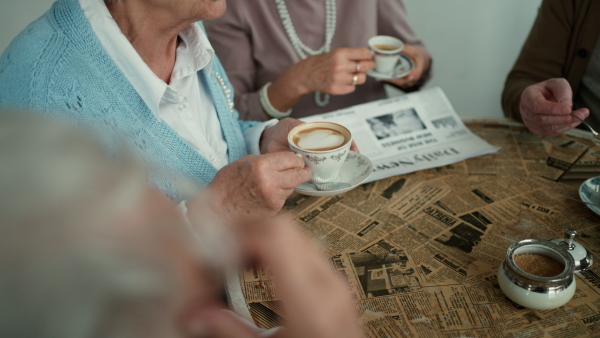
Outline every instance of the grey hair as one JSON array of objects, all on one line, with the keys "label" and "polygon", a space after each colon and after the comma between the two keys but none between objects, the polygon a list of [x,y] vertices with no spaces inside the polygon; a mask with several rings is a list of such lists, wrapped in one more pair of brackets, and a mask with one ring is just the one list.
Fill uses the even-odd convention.
[{"label": "grey hair", "polygon": [[140,167],[107,155],[99,144],[82,130],[65,122],[51,120],[32,113],[0,113],[0,337],[74,338],[79,337],[157,337],[176,336],[167,322],[169,316],[165,315],[165,303],[173,298],[174,286],[173,273],[167,262],[147,255],[153,250],[141,240],[133,246],[119,233],[123,231],[116,220],[125,210],[140,202],[144,186],[144,174]]}]

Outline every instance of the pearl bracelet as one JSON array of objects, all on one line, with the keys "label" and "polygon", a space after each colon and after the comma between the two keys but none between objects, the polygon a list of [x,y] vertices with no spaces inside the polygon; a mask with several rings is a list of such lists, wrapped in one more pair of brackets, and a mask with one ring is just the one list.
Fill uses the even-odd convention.
[{"label": "pearl bracelet", "polygon": [[281,112],[274,108],[270,102],[268,95],[268,89],[272,82],[268,82],[259,90],[259,100],[262,107],[267,114],[272,117],[278,119],[282,119],[291,115],[293,109],[289,109],[285,112]]}]

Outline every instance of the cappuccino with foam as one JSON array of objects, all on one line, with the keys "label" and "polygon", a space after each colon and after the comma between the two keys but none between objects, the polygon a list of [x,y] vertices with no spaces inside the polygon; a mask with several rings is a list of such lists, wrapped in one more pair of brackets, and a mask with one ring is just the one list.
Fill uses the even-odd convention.
[{"label": "cappuccino with foam", "polygon": [[292,140],[295,145],[302,149],[314,151],[325,151],[335,149],[343,145],[348,141],[342,133],[334,129],[322,127],[315,127],[298,131],[292,135]]},{"label": "cappuccino with foam", "polygon": [[352,143],[352,134],[346,127],[332,122],[309,122],[297,126],[291,130],[288,136],[288,142],[290,150],[294,152],[304,160],[306,166],[310,168],[312,172],[312,182],[318,187],[322,184],[329,182],[335,181],[350,151],[350,147]]}]

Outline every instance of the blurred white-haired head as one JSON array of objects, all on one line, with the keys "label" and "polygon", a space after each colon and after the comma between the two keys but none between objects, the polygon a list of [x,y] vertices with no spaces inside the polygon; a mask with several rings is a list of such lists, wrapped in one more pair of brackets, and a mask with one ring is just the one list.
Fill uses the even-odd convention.
[{"label": "blurred white-haired head", "polygon": [[177,209],[161,194],[147,185],[144,169],[127,155],[109,156],[99,144],[84,131],[66,122],[49,119],[35,114],[0,112],[0,337],[179,337],[178,319],[190,306],[209,306],[217,302],[219,282],[211,279],[208,265],[201,261],[189,231]]}]

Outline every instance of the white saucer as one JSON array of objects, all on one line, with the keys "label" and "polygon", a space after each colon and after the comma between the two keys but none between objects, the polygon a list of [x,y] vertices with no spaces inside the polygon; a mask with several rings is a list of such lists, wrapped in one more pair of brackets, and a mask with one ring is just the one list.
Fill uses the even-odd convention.
[{"label": "white saucer", "polygon": [[[600,216],[600,192],[595,192],[596,187],[600,187],[600,176],[596,176],[586,180],[581,185],[579,189],[579,195],[582,201],[585,202],[587,207]],[[596,204],[594,205],[586,204],[588,203]]]},{"label": "white saucer", "polygon": [[399,58],[398,62],[395,68],[392,72],[387,73],[383,73],[379,72],[374,69],[366,73],[368,75],[374,78],[384,80],[401,78],[407,76],[414,68],[414,64],[412,60],[402,53]]},{"label": "white saucer", "polygon": [[318,190],[314,184],[310,183],[305,183],[295,188],[296,192],[306,195],[315,196],[330,196],[340,194],[349,191],[362,183],[370,176],[373,170],[372,162],[365,156],[357,152],[350,151],[342,167],[333,189],[329,190]]}]

